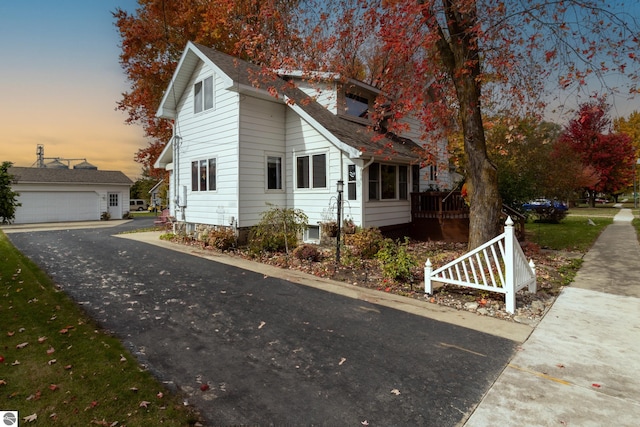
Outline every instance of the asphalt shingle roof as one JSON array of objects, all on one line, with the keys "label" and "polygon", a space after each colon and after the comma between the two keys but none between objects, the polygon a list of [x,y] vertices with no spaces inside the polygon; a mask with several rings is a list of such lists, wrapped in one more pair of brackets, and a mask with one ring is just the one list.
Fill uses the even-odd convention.
[{"label": "asphalt shingle roof", "polygon": [[8,173],[14,176],[14,182],[19,184],[34,183],[61,184],[65,183],[84,184],[123,184],[132,185],[133,181],[122,172],[118,171],[108,171],[85,169],[65,169],[43,168],[19,167],[9,167]]},{"label": "asphalt shingle roof", "polygon": [[306,94],[275,74],[269,76],[269,72],[263,68],[197,43],[192,43],[226,74],[237,83],[248,86],[275,86],[280,96],[285,95],[322,126],[346,144],[362,152],[363,156],[368,157],[373,155],[397,159],[414,160],[418,157],[417,152],[420,148],[415,142],[407,138],[399,138],[379,137],[373,138],[377,135],[365,126],[345,119],[333,114]]}]

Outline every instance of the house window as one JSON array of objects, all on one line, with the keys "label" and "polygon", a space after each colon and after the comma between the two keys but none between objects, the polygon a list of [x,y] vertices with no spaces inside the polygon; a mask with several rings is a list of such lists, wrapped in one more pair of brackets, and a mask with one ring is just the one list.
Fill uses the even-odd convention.
[{"label": "house window", "polygon": [[347,198],[349,200],[356,200],[356,165],[348,165],[348,175]]},{"label": "house window", "polygon": [[369,108],[368,99],[360,96],[349,93],[345,93],[346,107],[346,113],[351,116],[363,118],[368,118],[368,110]]},{"label": "house window", "polygon": [[379,163],[372,163],[369,167],[369,200],[379,200]]},{"label": "house window", "polygon": [[304,233],[303,240],[306,242],[314,243],[320,241],[320,227],[318,226],[311,226],[311,225],[306,228]]},{"label": "house window", "polygon": [[411,171],[412,175],[412,192],[416,192],[416,193],[420,191],[420,185],[419,187],[420,179],[420,169],[419,165],[412,165]]},{"label": "house window", "polygon": [[381,199],[396,199],[396,179],[397,175],[396,170],[396,166],[392,165],[387,165],[384,164],[380,165],[381,175]]},{"label": "house window", "polygon": [[437,181],[437,166],[436,164],[432,164],[430,165],[429,166],[429,180],[432,181]]},{"label": "house window", "polygon": [[374,163],[369,166],[369,200],[388,200],[401,199],[406,200],[408,197],[408,170],[407,166],[402,166]]},{"label": "house window", "polygon": [[408,181],[407,166],[398,166],[399,193],[399,199],[406,200],[408,199]]},{"label": "house window", "polygon": [[326,154],[317,154],[319,155],[305,156],[300,156],[296,158],[296,184],[297,188],[326,188]]},{"label": "house window", "polygon": [[272,156],[267,156],[267,189],[274,190],[282,190],[282,157]]},{"label": "house window", "polygon": [[109,196],[109,206],[112,207],[117,207],[118,205],[118,194],[116,193],[110,193]]},{"label": "house window", "polygon": [[198,113],[213,108],[213,78],[214,77],[210,76],[201,81],[194,83],[194,113]]},{"label": "house window", "polygon": [[203,160],[193,161],[191,165],[191,171],[192,191],[212,191],[216,190],[216,159],[214,158]]}]

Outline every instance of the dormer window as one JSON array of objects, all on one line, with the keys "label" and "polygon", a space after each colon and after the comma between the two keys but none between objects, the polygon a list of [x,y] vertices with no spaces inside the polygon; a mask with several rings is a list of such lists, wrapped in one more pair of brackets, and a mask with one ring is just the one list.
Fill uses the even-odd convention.
[{"label": "dormer window", "polygon": [[346,112],[348,115],[365,119],[368,117],[369,101],[365,98],[348,92],[345,93],[346,105]]},{"label": "dormer window", "polygon": [[194,84],[194,113],[199,113],[213,108],[213,78],[214,77],[210,76]]}]

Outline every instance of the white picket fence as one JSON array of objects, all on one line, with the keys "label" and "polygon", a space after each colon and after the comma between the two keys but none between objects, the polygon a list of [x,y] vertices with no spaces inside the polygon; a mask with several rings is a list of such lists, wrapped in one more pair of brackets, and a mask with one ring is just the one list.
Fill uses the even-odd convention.
[{"label": "white picket fence", "polygon": [[516,292],[528,286],[528,292],[536,293],[536,277],[535,266],[532,260],[528,262],[516,237],[512,219],[508,217],[505,223],[505,232],[461,257],[440,268],[433,270],[429,258],[425,264],[425,294],[433,294],[433,282],[468,287],[505,294],[506,311],[513,314],[516,307]]}]

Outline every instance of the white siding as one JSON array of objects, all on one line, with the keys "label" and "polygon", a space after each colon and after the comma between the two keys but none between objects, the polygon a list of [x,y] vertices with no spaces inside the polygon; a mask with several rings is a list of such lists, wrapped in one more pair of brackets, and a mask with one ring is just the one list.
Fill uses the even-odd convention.
[{"label": "white siding", "polygon": [[[380,227],[393,225],[411,223],[411,214],[410,199],[406,200],[368,200],[369,183],[369,167],[363,172],[363,193],[365,198],[364,209],[364,227]],[[410,166],[407,170],[410,178]],[[379,162],[382,164],[391,164],[393,163]],[[411,187],[409,182],[409,191]]]},{"label": "white siding", "polygon": [[[322,221],[327,212],[332,212],[334,216],[337,211],[337,192],[336,187],[337,181],[341,179],[346,182],[346,176],[347,172],[345,159],[339,150],[304,120],[291,111],[287,109],[287,158],[286,162],[288,169],[286,186],[292,190],[287,192],[289,206],[294,208],[303,210],[309,218],[309,224],[314,225]],[[296,157],[303,155],[327,154],[327,179],[325,188],[314,188],[300,189],[296,188],[295,174],[296,172]],[[353,216],[357,223],[357,208],[355,200],[352,204]]]},{"label": "white siding", "polygon": [[[285,177],[289,168],[285,158],[285,104],[248,97],[242,100],[240,111],[240,144],[239,203],[240,213],[238,226],[243,227],[252,226],[259,222],[261,213],[269,209],[268,204],[286,208],[287,201],[285,193],[288,188]],[[266,180],[266,159],[268,155],[281,157],[283,162],[283,190],[268,190]]]},{"label": "white siding", "polygon": [[312,84],[308,82],[296,79],[295,83],[300,90],[317,101],[322,106],[326,108],[334,114],[337,114],[337,105],[338,101],[337,90],[337,84],[333,79],[325,82],[315,82]]},{"label": "white siding", "polygon": [[428,168],[422,168],[420,174],[421,178],[420,187],[421,191],[425,191],[431,187],[443,189],[451,189],[455,183],[449,171],[449,155],[447,149],[447,143],[446,139],[434,134],[432,138],[424,140],[423,125],[414,116],[406,116],[400,121],[409,124],[409,130],[402,133],[400,135],[411,139],[436,157],[437,167],[437,180],[429,180],[430,176]]},{"label": "white siding", "polygon": [[[195,82],[212,75],[212,71],[201,64],[196,70],[178,107],[178,117],[176,125],[176,134],[180,137],[178,169],[178,195],[183,196],[182,186],[187,186],[187,196],[185,212],[185,222],[221,225],[229,225],[232,217],[238,218],[238,124],[239,94],[223,88],[221,79],[214,75],[214,108],[194,115],[193,104],[193,86]],[[216,180],[216,191],[191,191],[191,162],[216,158],[217,175]],[[176,217],[182,221],[181,212],[175,212]],[[174,173],[176,172],[174,158]]]}]

